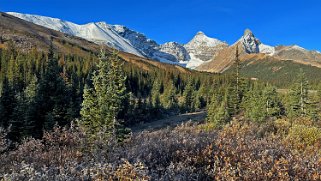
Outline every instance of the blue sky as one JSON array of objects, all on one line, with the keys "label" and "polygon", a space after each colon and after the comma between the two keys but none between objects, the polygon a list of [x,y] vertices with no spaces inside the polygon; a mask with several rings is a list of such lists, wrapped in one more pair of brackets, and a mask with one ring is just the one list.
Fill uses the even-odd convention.
[{"label": "blue sky", "polygon": [[159,43],[163,43],[169,41],[175,41],[181,43],[187,43],[198,31],[202,31],[209,36],[223,40],[231,44],[241,36],[246,28],[251,29],[256,36],[265,44],[274,45],[286,44],[285,45],[297,44],[311,50],[321,50],[321,0],[213,0],[1,0],[0,6],[0,10],[5,12],[9,11],[50,16],[74,22],[80,24],[97,21],[105,21],[110,24],[121,24],[140,32],[155,40]]}]

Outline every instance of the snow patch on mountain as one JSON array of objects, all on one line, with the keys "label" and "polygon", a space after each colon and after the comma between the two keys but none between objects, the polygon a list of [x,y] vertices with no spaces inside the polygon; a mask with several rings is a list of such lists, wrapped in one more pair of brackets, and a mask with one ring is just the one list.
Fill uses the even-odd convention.
[{"label": "snow patch on mountain", "polygon": [[[204,63],[208,61],[204,61],[198,58],[192,53],[190,53],[189,56],[190,56],[190,60],[186,62],[186,67],[192,69],[194,69]],[[180,62],[183,63],[185,62]]]},{"label": "snow patch on mountain", "polygon": [[271,46],[260,43],[258,47],[259,47],[259,53],[264,53],[270,55],[274,55],[275,53],[275,48]]},{"label": "snow patch on mountain", "polygon": [[182,65],[188,68],[194,68],[199,65],[213,58],[216,52],[224,47],[227,47],[227,44],[219,40],[212,38],[207,37],[203,32],[198,32],[194,37],[188,44],[184,45],[174,42],[170,42],[160,45],[154,41],[148,38],[144,35],[135,31],[133,31],[124,26],[118,25],[114,25],[114,30],[118,32],[122,37],[126,39],[144,55],[150,58],[163,62],[168,63],[168,61],[177,63],[178,62]]}]

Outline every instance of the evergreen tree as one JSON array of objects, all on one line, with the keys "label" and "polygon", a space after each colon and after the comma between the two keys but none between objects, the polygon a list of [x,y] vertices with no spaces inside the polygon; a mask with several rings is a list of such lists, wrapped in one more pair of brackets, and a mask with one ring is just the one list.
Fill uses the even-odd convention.
[{"label": "evergreen tree", "polygon": [[51,130],[57,122],[61,127],[69,123],[66,117],[68,110],[69,102],[70,98],[68,94],[68,89],[61,75],[61,70],[58,64],[58,60],[54,57],[53,48],[51,47],[48,54],[48,58],[47,65],[43,74],[39,82],[39,86],[37,92],[36,98],[37,112],[36,121],[37,129],[36,137],[42,136],[42,130]]},{"label": "evergreen tree", "polygon": [[0,126],[6,128],[9,126],[16,104],[15,92],[14,91],[10,85],[8,80],[6,77],[3,82],[2,89],[2,91],[0,99]]},{"label": "evergreen tree", "polygon": [[280,116],[281,112],[281,103],[277,93],[276,88],[270,85],[268,85],[264,88],[263,92],[263,96],[262,94],[265,104],[265,111],[267,116],[269,117]]},{"label": "evergreen tree", "polygon": [[94,72],[92,80],[93,80],[93,88],[85,87],[84,94],[84,100],[82,104],[81,114],[82,118],[81,124],[83,125],[87,133],[94,137],[98,132],[103,131],[106,136],[110,136],[113,134],[119,136],[123,136],[116,133],[121,133],[123,129],[120,123],[118,118],[123,115],[119,115],[123,107],[124,100],[126,97],[125,77],[122,72],[122,64],[119,59],[117,54],[115,52],[108,59],[103,51],[101,55],[99,63],[97,66],[98,70]]},{"label": "evergreen tree", "polygon": [[35,130],[36,126],[36,121],[34,121],[38,118],[36,117],[37,109],[35,99],[38,87],[38,83],[37,85],[38,80],[36,76],[33,76],[29,85],[28,85],[24,91],[25,104],[26,106],[24,120],[25,118],[24,129],[24,135],[27,136],[34,136],[33,134]]},{"label": "evergreen tree", "polygon": [[163,100],[165,107],[166,108],[171,110],[172,109],[176,109],[178,108],[176,94],[176,89],[173,82],[171,81],[170,80],[169,84],[164,93],[164,97]]},{"label": "evergreen tree", "polygon": [[227,105],[227,99],[226,95],[224,96],[220,95],[222,94],[214,94],[208,107],[208,110],[207,121],[213,123],[215,127],[220,127],[227,123],[230,119],[230,116],[228,112]]},{"label": "evergreen tree", "polygon": [[161,85],[159,81],[157,80],[155,80],[153,84],[152,91],[151,90],[152,103],[155,109],[159,109],[161,108],[160,97],[160,93]]},{"label": "evergreen tree", "polygon": [[267,111],[266,102],[263,96],[262,97],[262,93],[258,88],[254,88],[254,89],[248,92],[245,98],[244,104],[245,112],[244,114],[246,118],[256,122],[263,122],[267,115],[266,109]]},{"label": "evergreen tree", "polygon": [[226,106],[228,114],[232,117],[233,116],[237,114],[238,114],[239,110],[240,104],[239,100],[237,96],[238,96],[236,86],[232,83],[233,84],[229,85],[226,91]]},{"label": "evergreen tree", "polygon": [[193,82],[191,78],[189,78],[187,85],[185,87],[183,94],[183,109],[186,111],[194,111],[194,107],[193,102],[194,102],[193,91],[194,91]]},{"label": "evergreen tree", "polygon": [[8,135],[9,139],[15,141],[15,142],[20,140],[24,136],[25,131],[23,130],[25,129],[24,126],[25,110],[27,109],[24,95],[21,93],[20,93],[16,95],[16,100],[17,102],[13,112],[10,120],[9,123],[11,127],[10,131]]},{"label": "evergreen tree", "polygon": [[306,116],[308,112],[307,110],[308,108],[308,90],[309,86],[307,81],[305,77],[305,74],[301,68],[297,78],[297,81],[292,88],[289,95],[289,103],[287,111],[289,117],[292,118],[300,116]]}]

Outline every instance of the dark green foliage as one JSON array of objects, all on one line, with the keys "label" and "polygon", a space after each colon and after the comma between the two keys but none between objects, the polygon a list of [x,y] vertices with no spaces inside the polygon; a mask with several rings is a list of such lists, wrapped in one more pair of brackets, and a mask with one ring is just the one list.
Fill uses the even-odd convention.
[{"label": "dark green foliage", "polygon": [[182,107],[184,111],[194,111],[195,109],[195,98],[193,93],[195,90],[194,83],[193,85],[193,81],[190,77],[189,79],[186,86],[185,87],[183,95],[183,103]]},{"label": "dark green foliage", "polygon": [[119,114],[124,107],[124,102],[126,99],[127,93],[126,95],[125,79],[126,79],[122,71],[122,64],[118,57],[119,56],[115,53],[108,58],[107,58],[104,52],[102,52],[98,66],[98,70],[94,72],[92,80],[93,82],[93,88],[85,87],[84,94],[84,100],[82,104],[81,114],[82,118],[81,123],[85,129],[88,134],[95,138],[98,133],[103,131],[106,136],[114,135],[123,139],[123,135],[124,131],[121,123],[119,119],[122,115]]},{"label": "dark green foliage", "polygon": [[[41,137],[43,129],[50,130],[56,123],[62,126],[68,124],[71,120],[75,119],[79,110],[75,104],[72,104],[72,100],[76,100],[79,108],[80,100],[73,96],[78,96],[73,92],[79,92],[79,87],[75,82],[71,81],[71,85],[69,86],[68,68],[64,68],[58,64],[59,56],[55,56],[52,51],[47,55],[38,52],[34,49],[27,53],[18,52],[14,47],[0,50],[1,65],[0,69],[1,95],[1,102],[0,114],[2,114],[2,126],[7,127],[11,125],[12,129],[8,136],[13,140],[18,140],[27,136]],[[73,110],[71,105],[74,105]]]},{"label": "dark green foliage", "polygon": [[265,103],[265,112],[268,117],[276,117],[281,115],[282,113],[282,109],[283,107],[277,92],[276,87],[272,86],[268,84],[263,90],[262,94],[263,98],[263,100]]},{"label": "dark green foliage", "polygon": [[[72,120],[67,120],[68,108],[70,100],[69,91],[63,78],[61,73],[61,69],[58,64],[58,62],[51,50],[48,55],[47,65],[45,70],[39,82],[39,86],[36,94],[35,101],[37,112],[36,130],[51,130],[55,124],[64,125],[68,124]],[[41,137],[41,132],[37,134]]]},{"label": "dark green foliage", "polygon": [[262,94],[262,92],[260,89],[256,88],[256,89],[249,91],[246,96],[245,100],[243,104],[245,111],[245,117],[256,122],[262,122],[266,117],[266,103]]},{"label": "dark green foliage", "polygon": [[278,96],[278,94],[275,87],[268,85],[263,85],[255,84],[255,86],[251,89],[253,90],[248,91],[244,98],[242,105],[244,109],[244,111],[245,117],[253,121],[259,122],[263,122],[266,118],[278,117],[281,116],[282,105]]},{"label": "dark green foliage", "polygon": [[225,125],[225,124],[229,122],[231,117],[228,111],[229,110],[227,106],[227,96],[220,93],[215,93],[212,98],[212,102],[209,104],[208,108],[208,112],[207,121],[213,124],[214,124],[215,127],[221,127]]},{"label": "dark green foliage", "polygon": [[9,85],[9,83],[8,79],[5,78],[2,85],[2,90],[0,100],[0,114],[1,120],[0,125],[5,128],[8,127],[12,118],[12,115],[14,111],[16,104],[16,100],[13,88]]}]

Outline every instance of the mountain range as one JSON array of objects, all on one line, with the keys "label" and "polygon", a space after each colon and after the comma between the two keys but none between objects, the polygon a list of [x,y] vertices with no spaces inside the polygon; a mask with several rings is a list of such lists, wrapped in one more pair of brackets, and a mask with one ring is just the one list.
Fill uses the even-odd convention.
[{"label": "mountain range", "polygon": [[71,35],[83,38],[90,41],[100,44],[105,44],[113,48],[147,58],[167,63],[183,65],[189,68],[195,68],[204,62],[209,61],[216,52],[221,49],[228,46],[227,44],[216,39],[207,37],[204,33],[198,32],[192,40],[185,45],[180,44],[176,42],[170,42],[160,45],[155,41],[148,38],[141,33],[132,30],[122,25],[110,25],[104,22],[89,23],[84,25],[79,25],[71,22],[49,17],[34,15],[9,12],[7,13],[9,14],[32,23],[52,29]]},{"label": "mountain range", "polygon": [[244,34],[240,39],[230,46],[225,42],[217,39],[208,37],[201,31],[197,33],[191,41],[186,44],[180,44],[176,42],[169,42],[162,45],[140,33],[121,25],[111,25],[104,22],[90,23],[83,25],[79,25],[71,22],[49,17],[11,12],[7,13],[30,22],[71,35],[83,38],[90,41],[100,44],[105,44],[113,48],[139,56],[167,63],[182,65],[188,68],[196,69],[204,71],[217,72],[223,72],[229,68],[233,62],[233,58],[235,54],[236,45],[239,45],[242,59],[248,59],[249,55],[258,54],[262,56],[269,56],[270,58],[282,60],[292,60],[298,63],[321,67],[321,54],[317,51],[309,51],[297,45],[287,46],[279,46],[275,47],[263,44],[249,29],[245,30]]}]

